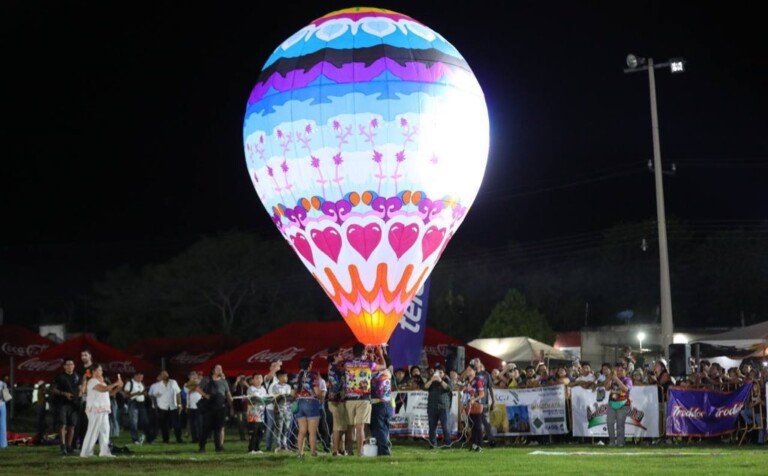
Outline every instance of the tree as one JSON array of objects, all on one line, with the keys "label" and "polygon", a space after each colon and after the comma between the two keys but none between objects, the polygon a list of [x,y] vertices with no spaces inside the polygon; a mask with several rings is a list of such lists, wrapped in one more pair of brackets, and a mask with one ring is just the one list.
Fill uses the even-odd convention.
[{"label": "tree", "polygon": [[97,313],[100,330],[110,343],[124,345],[146,335],[188,335],[196,333],[218,332],[245,337],[266,333],[281,325],[296,320],[313,320],[339,316],[330,301],[282,240],[264,240],[253,234],[232,232],[202,239],[169,261],[135,270],[125,267],[108,273],[105,280],[96,284],[94,307]]},{"label": "tree", "polygon": [[537,310],[528,305],[524,296],[515,289],[510,289],[503,300],[494,307],[489,317],[483,325],[480,336],[484,338],[495,337],[526,336],[550,345],[555,342],[555,333],[548,324],[544,316]]}]

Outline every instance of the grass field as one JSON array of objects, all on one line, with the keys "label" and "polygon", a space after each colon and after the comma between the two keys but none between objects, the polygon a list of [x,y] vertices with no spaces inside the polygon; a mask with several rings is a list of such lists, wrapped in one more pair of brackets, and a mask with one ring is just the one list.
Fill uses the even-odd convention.
[{"label": "grass field", "polygon": [[9,447],[0,451],[0,475],[61,474],[158,474],[181,475],[197,474],[218,475],[258,474],[283,475],[293,474],[310,475],[431,475],[480,474],[484,475],[555,474],[650,474],[723,475],[768,474],[768,446],[737,446],[721,444],[677,445],[628,445],[623,448],[611,448],[586,444],[570,444],[535,446],[502,446],[475,453],[457,447],[446,450],[429,450],[424,442],[394,442],[392,457],[380,458],[334,457],[324,454],[299,460],[294,453],[254,455],[246,454],[246,444],[228,435],[224,453],[214,453],[211,443],[208,453],[200,454],[194,444],[177,444],[129,445],[129,438],[123,436],[113,441],[117,446],[128,445],[134,453],[113,458],[96,458],[84,459],[74,456],[60,456],[57,447]]}]

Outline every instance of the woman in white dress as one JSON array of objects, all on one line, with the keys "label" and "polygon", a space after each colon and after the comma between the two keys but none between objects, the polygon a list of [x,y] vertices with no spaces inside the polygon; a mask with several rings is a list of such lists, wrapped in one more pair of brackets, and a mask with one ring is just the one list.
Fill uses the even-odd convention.
[{"label": "woman in white dress", "polygon": [[112,457],[109,447],[109,436],[110,432],[109,417],[111,410],[109,394],[112,390],[123,387],[123,383],[119,373],[115,383],[108,385],[104,383],[103,369],[100,364],[95,364],[92,370],[92,376],[87,382],[86,405],[85,412],[88,419],[87,431],[83,441],[80,457],[92,457],[97,441],[100,447],[100,457]]}]

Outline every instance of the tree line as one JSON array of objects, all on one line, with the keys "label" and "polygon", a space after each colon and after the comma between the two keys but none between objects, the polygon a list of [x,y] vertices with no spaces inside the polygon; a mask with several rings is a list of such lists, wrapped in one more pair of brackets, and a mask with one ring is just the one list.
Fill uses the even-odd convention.
[{"label": "tree line", "polygon": [[[454,337],[470,340],[480,336],[526,335],[551,344],[556,332],[614,323],[619,312],[632,309],[633,322],[659,322],[659,267],[653,222],[620,224],[598,235],[576,236],[547,243],[521,245],[516,243],[486,250],[460,242],[459,237],[451,243],[433,273],[428,308],[428,324]],[[137,268],[127,265],[111,271],[94,286],[92,300],[96,335],[115,345],[127,345],[147,335],[187,335],[210,332],[224,333],[246,339],[256,337],[290,322],[341,319],[334,306],[283,240],[250,233],[231,232],[204,238],[166,262]],[[768,243],[762,230],[697,230],[675,222],[669,224],[673,310],[676,327],[731,326],[768,320]]]}]

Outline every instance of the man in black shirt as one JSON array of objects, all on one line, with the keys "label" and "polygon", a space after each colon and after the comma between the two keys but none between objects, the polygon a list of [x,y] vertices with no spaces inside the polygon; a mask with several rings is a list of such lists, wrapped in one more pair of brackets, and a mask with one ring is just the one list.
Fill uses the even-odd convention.
[{"label": "man in black shirt", "polygon": [[80,395],[80,376],[74,372],[75,366],[73,359],[65,358],[63,366],[64,372],[56,377],[53,382],[51,393],[53,397],[55,426],[59,427],[62,455],[73,454],[72,446],[75,427],[77,426],[81,400]]},{"label": "man in black shirt", "polygon": [[450,412],[453,388],[451,379],[445,375],[444,370],[440,364],[436,364],[433,375],[424,387],[428,393],[427,410],[429,430],[429,441],[431,448],[437,447],[437,426],[439,421],[442,428],[443,434],[443,441],[444,447],[448,447],[451,441],[451,429],[449,423],[449,416]]}]

